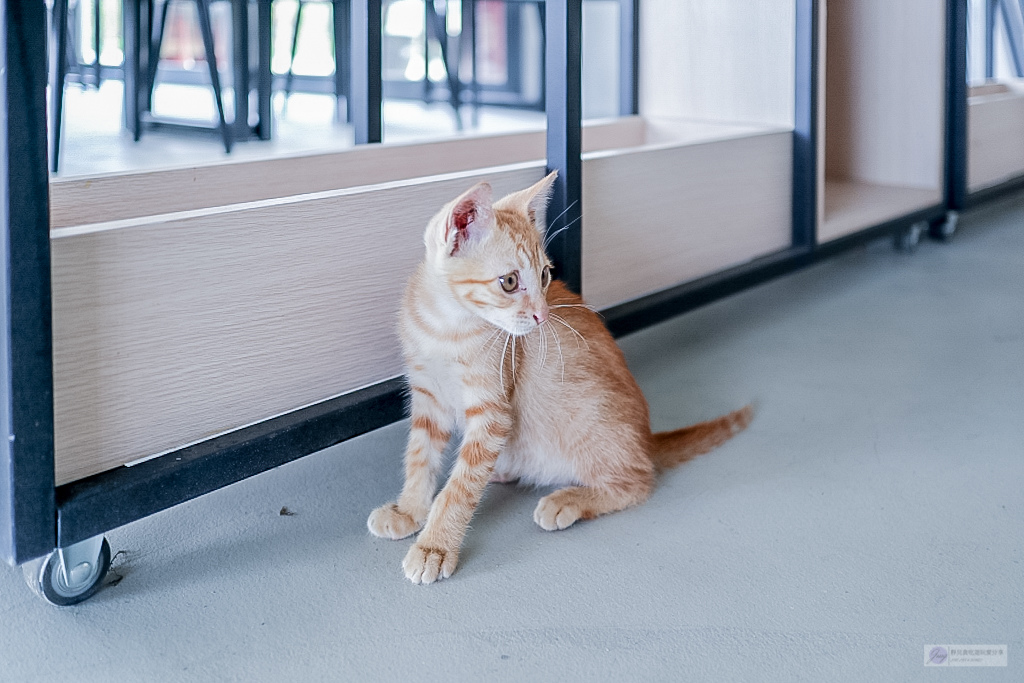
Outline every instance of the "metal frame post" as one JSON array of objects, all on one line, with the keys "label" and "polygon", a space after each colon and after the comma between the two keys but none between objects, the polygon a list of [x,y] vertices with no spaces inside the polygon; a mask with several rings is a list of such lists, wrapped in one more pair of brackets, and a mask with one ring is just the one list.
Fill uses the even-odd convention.
[{"label": "metal frame post", "polygon": [[46,10],[43,2],[5,2],[0,13],[0,193],[0,260],[3,270],[0,287],[0,417],[0,557],[11,563],[21,563],[52,551],[56,542],[55,513],[51,303],[45,89],[46,83]]},{"label": "metal frame post", "polygon": [[[346,42],[345,37],[351,35],[351,0],[333,0],[332,7],[335,67],[334,79],[335,85],[335,111],[336,119],[341,122],[348,122],[351,108],[348,104],[350,99],[351,53],[345,49]],[[340,99],[344,95],[346,102],[346,108],[344,114],[341,109]]]},{"label": "metal frame post", "polygon": [[968,152],[967,131],[967,69],[968,0],[947,0],[947,54],[946,77],[946,133],[945,156],[945,188],[947,208],[954,211],[965,209],[967,196],[967,156]]},{"label": "metal frame post", "polygon": [[352,78],[350,83],[349,118],[354,127],[356,144],[376,143],[382,141],[382,5],[381,0],[355,0],[351,5],[351,60]]},{"label": "metal frame post", "polygon": [[639,48],[639,4],[637,0],[619,0],[620,35],[619,80],[619,112],[621,116],[629,116],[639,114],[639,86],[638,82]]},{"label": "metal frame post", "polygon": [[547,215],[551,217],[562,217],[557,221],[549,221],[548,230],[551,236],[548,252],[555,264],[557,277],[576,293],[581,291],[582,268],[581,259],[582,165],[581,156],[581,56],[582,0],[548,0],[545,5],[546,15],[546,62],[547,164],[548,172],[558,170]]},{"label": "metal frame post", "polygon": [[793,139],[793,184],[792,207],[793,214],[792,239],[794,247],[813,248],[817,243],[818,159],[819,51],[819,29],[820,9],[818,0],[796,0],[795,92],[795,115]]}]

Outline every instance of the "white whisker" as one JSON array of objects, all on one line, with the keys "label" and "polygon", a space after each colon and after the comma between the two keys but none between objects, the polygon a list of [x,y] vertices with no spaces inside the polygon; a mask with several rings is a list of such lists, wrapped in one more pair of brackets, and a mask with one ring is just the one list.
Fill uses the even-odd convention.
[{"label": "white whisker", "polygon": [[[584,337],[567,322],[562,318],[555,314],[551,314],[551,318],[557,321],[566,327],[576,335],[578,339],[583,341],[586,346],[589,352],[589,345]],[[579,340],[577,343],[579,347]]]},{"label": "white whisker", "polygon": [[546,364],[547,346],[546,335],[543,334],[540,330],[538,330],[540,350],[541,349],[540,367],[542,367]]},{"label": "white whisker", "polygon": [[556,343],[559,354],[561,365],[561,380],[564,384],[564,373],[565,367],[564,358],[562,350],[558,336],[553,327],[549,325],[549,329]]},{"label": "white whisker", "polygon": [[566,224],[566,225],[547,236],[544,245],[545,250],[550,243],[557,235],[566,230],[576,223],[581,219],[581,216]]},{"label": "white whisker", "polygon": [[[500,328],[496,328],[483,344],[487,344],[486,348],[482,348],[478,356],[483,355],[486,357],[489,356],[495,345],[500,339],[500,334],[504,331]],[[487,342],[491,342],[488,345]]]},{"label": "white whisker", "polygon": [[585,304],[561,304],[549,306],[549,308],[560,308],[573,307],[582,308],[596,313],[599,310],[593,306]]},{"label": "white whisker", "polygon": [[548,227],[552,226],[570,210],[577,204],[578,200],[574,200],[571,204],[564,209],[560,214],[548,223]]},{"label": "white whisker", "polygon": [[504,359],[508,349],[509,341],[512,335],[508,332],[500,360],[500,380],[501,388],[503,395],[505,392],[504,383],[503,379],[504,375]]},{"label": "white whisker", "polygon": [[514,335],[512,338],[512,348],[511,369],[513,385],[515,385],[516,379],[516,338]]}]

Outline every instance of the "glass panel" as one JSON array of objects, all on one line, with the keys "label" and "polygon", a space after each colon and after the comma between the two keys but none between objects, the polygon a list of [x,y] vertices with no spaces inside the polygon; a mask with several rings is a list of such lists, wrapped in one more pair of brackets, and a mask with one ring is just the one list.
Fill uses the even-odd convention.
[{"label": "glass panel", "polygon": [[1024,174],[1024,62],[1024,3],[1020,0],[968,0],[968,141],[967,188],[973,192],[1014,180]]},{"label": "glass panel", "polygon": [[[298,0],[273,0],[271,12],[271,71],[273,75],[273,140],[263,141],[235,132],[236,144],[227,155],[217,132],[218,117],[195,2],[171,2],[160,48],[160,61],[148,113],[138,143],[125,133],[124,92],[125,59],[121,0],[80,0],[71,8],[70,69],[64,95],[60,176],[66,176],[261,158],[279,155],[344,149],[352,145],[353,130],[336,115],[345,116],[346,98],[335,98],[334,29],[332,3],[320,0],[304,1],[297,35]],[[544,129],[543,42],[544,0],[459,0],[383,0],[384,139],[405,142],[481,133],[501,133]],[[618,50],[605,47],[617,44],[617,0],[585,1],[584,114],[588,119],[615,114]],[[210,13],[226,119],[234,117],[232,3],[214,2]],[[98,89],[95,68],[94,9],[98,1],[101,14],[100,62],[104,67]],[[249,42],[254,53],[256,42],[256,5],[251,3]],[[250,96],[250,123],[256,122],[254,89]],[[457,90],[458,117],[453,106],[452,87]],[[162,5],[158,1],[153,20],[159,22]],[[167,122],[191,124],[185,127],[162,126]]]}]

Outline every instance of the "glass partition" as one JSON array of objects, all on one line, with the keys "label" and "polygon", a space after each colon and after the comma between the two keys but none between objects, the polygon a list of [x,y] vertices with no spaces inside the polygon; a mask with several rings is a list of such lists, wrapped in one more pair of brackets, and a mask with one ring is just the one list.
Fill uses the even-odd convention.
[{"label": "glass partition", "polygon": [[968,0],[968,139],[967,184],[969,191],[974,192],[999,185],[1024,175],[1024,3],[1019,0]]}]

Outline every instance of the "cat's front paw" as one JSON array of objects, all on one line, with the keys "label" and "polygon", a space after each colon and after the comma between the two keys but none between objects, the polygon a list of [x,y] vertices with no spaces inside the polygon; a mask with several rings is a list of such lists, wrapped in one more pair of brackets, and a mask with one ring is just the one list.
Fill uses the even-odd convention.
[{"label": "cat's front paw", "polygon": [[559,495],[560,491],[541,498],[534,512],[534,522],[544,529],[550,531],[565,529],[573,524],[583,516],[581,508],[573,501],[564,496]]},{"label": "cat's front paw", "polygon": [[412,546],[403,561],[403,567],[406,577],[415,584],[429,584],[441,579],[450,577],[454,571],[458,561],[458,550],[448,550],[422,546],[417,543]]},{"label": "cat's front paw", "polygon": [[400,510],[396,504],[388,504],[378,508],[371,513],[367,521],[367,525],[371,533],[377,537],[395,540],[405,538],[419,531],[422,525],[410,515]]}]

